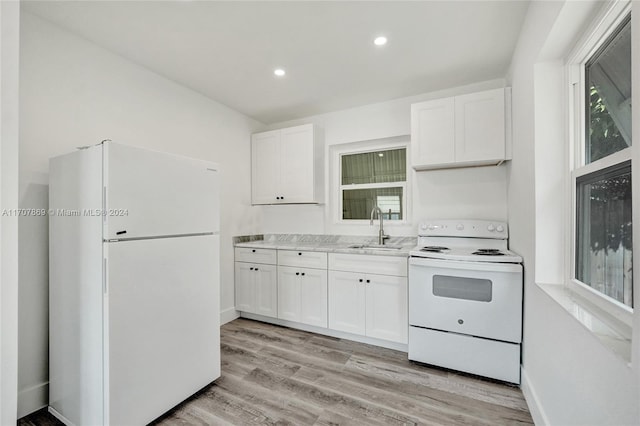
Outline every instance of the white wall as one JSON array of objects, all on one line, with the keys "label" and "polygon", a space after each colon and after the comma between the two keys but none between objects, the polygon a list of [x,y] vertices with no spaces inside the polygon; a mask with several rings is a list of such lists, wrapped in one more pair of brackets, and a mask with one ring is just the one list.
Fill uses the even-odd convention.
[{"label": "white wall", "polygon": [[513,129],[514,133],[513,160],[509,167],[509,221],[511,229],[511,247],[523,255],[525,267],[525,302],[523,358],[523,385],[535,419],[542,423],[554,425],[622,425],[639,423],[637,366],[631,368],[617,356],[537,286],[537,282],[562,282],[565,275],[564,247],[567,242],[565,212],[568,201],[561,167],[568,167],[566,139],[561,123],[563,119],[561,60],[566,49],[575,39],[575,24],[578,19],[591,16],[595,6],[603,5],[592,2],[532,2],[512,62],[509,79],[513,88]]},{"label": "white wall", "polygon": [[[250,207],[250,133],[262,124],[130,62],[32,15],[24,13],[22,17],[21,39],[20,126],[20,207],[46,208],[48,201],[48,158],[74,150],[78,146],[94,144],[105,139],[213,161],[221,165],[221,310],[234,310],[232,236],[259,232],[259,226],[256,211]],[[19,367],[20,415],[46,404],[47,384],[48,223],[46,218],[25,218],[20,221],[20,363]]]},{"label": "white wall", "polygon": [[[346,225],[337,223],[334,204],[330,201],[337,188],[331,178],[335,171],[331,159],[332,150],[339,145],[404,136],[409,142],[410,126],[410,104],[421,101],[505,86],[501,79],[466,86],[338,111],[270,125],[268,129],[272,129],[313,122],[323,129],[325,136],[325,194],[326,206],[273,206],[255,207],[262,212],[262,228],[265,233],[280,232],[377,235],[377,227],[367,225]],[[411,186],[410,193],[409,220],[406,225],[393,225],[390,221],[384,226],[390,236],[416,236],[419,220],[427,218],[469,218],[507,220],[507,192],[506,165],[475,168],[416,172],[411,169],[407,173]]]},{"label": "white wall", "polygon": [[[20,17],[19,2],[1,1],[0,6],[0,111],[2,119],[0,125],[0,211],[14,209],[18,207],[18,135],[19,130],[18,87],[19,21]],[[18,332],[17,322],[18,314],[18,217],[2,215],[0,219],[0,371],[0,425],[12,425],[16,423],[17,400]]]}]

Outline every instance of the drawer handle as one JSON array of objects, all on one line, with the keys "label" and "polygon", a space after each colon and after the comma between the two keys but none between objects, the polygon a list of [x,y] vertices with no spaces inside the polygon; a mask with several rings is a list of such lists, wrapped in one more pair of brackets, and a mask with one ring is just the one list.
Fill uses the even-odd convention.
[{"label": "drawer handle", "polygon": [[299,251],[298,255],[302,255],[301,251],[300,253]]},{"label": "drawer handle", "polygon": [[458,319],[458,324],[462,325],[464,322],[462,319]]},{"label": "drawer handle", "polygon": [[254,249],[252,249],[252,252],[254,253],[257,251]]}]

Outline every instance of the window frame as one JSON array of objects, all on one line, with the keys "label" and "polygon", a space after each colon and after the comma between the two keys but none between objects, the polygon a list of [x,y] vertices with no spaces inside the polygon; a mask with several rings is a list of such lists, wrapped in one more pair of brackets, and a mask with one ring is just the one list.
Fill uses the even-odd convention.
[{"label": "window frame", "polygon": [[[370,225],[370,219],[343,219],[343,190],[402,187],[403,193],[401,208],[404,214],[402,220],[385,220],[385,227],[389,227],[411,224],[410,211],[411,205],[409,193],[411,187],[410,182],[410,141],[408,137],[399,137],[370,141],[363,143],[347,144],[343,147],[337,147],[334,151],[334,164],[336,164],[334,178],[336,183],[337,193],[335,201],[336,208],[334,210],[334,223],[340,225]],[[347,155],[378,152],[385,151],[394,149],[405,149],[405,153],[406,173],[404,181],[400,181],[384,183],[358,184],[342,185],[342,156]]]},{"label": "window frame", "polygon": [[[631,172],[633,176],[633,145],[585,165],[587,155],[586,134],[588,127],[585,114],[587,103],[585,86],[586,82],[585,65],[627,18],[632,10],[630,1],[626,0],[608,5],[600,16],[587,30],[567,59],[566,68],[568,111],[568,133],[569,143],[568,186],[570,205],[567,210],[570,216],[567,220],[570,229],[567,256],[569,260],[565,282],[568,289],[610,315],[631,327],[633,320],[633,308],[607,295],[576,279],[576,268],[578,251],[577,244],[577,215],[578,209],[577,184],[580,177],[627,162],[631,162]],[[633,288],[634,295],[638,290],[638,283],[634,279]],[[634,239],[633,246],[637,243]]]}]

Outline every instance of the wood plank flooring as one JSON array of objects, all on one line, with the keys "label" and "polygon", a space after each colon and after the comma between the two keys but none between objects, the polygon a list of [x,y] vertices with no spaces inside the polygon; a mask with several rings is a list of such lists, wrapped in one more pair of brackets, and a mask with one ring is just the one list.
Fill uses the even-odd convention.
[{"label": "wood plank flooring", "polygon": [[[154,422],[154,426],[183,425],[273,425],[387,425],[391,424],[462,425],[501,425],[532,424],[532,418],[519,388],[408,361],[405,353],[363,344],[243,319],[223,325],[221,335],[222,363],[222,377],[199,393]],[[38,418],[27,417],[19,422],[20,426],[59,424],[46,413],[40,413]]]}]

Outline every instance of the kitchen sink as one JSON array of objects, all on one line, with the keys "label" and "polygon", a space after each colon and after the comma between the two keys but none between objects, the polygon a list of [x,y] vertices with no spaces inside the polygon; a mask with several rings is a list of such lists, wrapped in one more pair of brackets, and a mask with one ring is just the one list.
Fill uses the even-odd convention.
[{"label": "kitchen sink", "polygon": [[368,244],[356,244],[352,245],[349,245],[348,248],[356,249],[377,250],[386,250],[393,251],[402,249],[402,246],[394,245],[388,245]]}]

